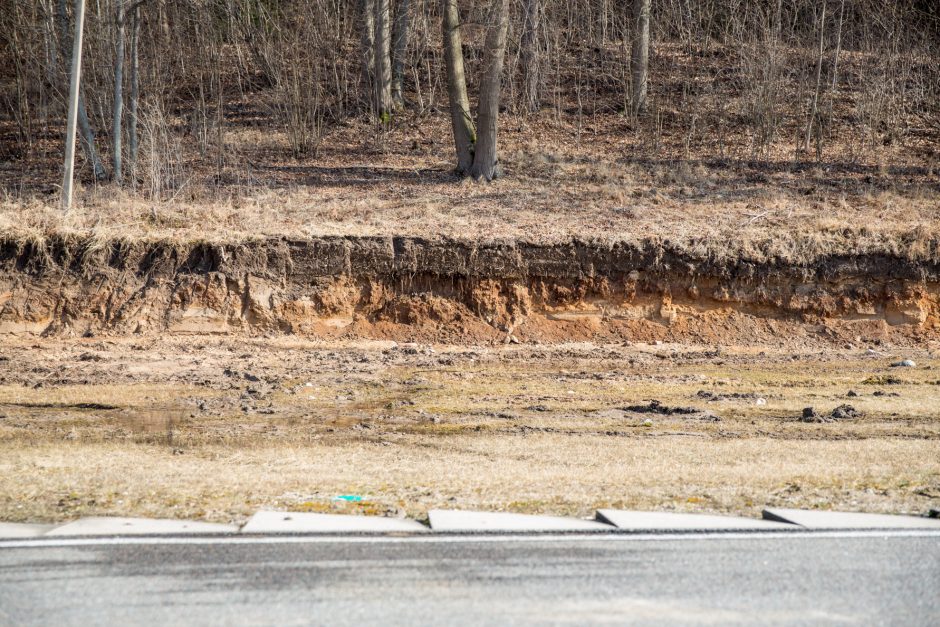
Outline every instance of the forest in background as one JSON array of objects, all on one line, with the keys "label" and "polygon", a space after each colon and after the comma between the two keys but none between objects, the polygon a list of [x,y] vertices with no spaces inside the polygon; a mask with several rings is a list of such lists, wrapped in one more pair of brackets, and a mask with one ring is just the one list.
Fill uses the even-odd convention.
[{"label": "forest in background", "polygon": [[[634,2],[610,0],[494,0],[486,3],[426,0],[95,0],[88,2],[84,46],[82,147],[77,171],[85,187],[121,187],[150,200],[173,198],[184,188],[210,194],[266,185],[264,171],[274,166],[316,165],[326,156],[360,166],[416,151],[436,165],[455,161],[453,128],[447,129],[450,80],[445,9],[454,8],[470,102],[486,99],[512,133],[508,146],[546,152],[575,143],[589,159],[598,138],[626,137],[619,159],[676,160],[705,159],[838,164],[915,165],[930,175],[940,156],[940,7],[930,0],[880,2],[873,0],[637,0],[648,6],[649,54],[643,92],[637,89],[637,47],[645,26]],[[0,176],[7,197],[55,195],[59,183],[72,32],[72,2],[65,0],[14,0],[0,14]],[[504,66],[495,73],[491,51],[500,10],[506,10]],[[469,118],[480,128],[493,122],[479,119],[471,106]]]}]

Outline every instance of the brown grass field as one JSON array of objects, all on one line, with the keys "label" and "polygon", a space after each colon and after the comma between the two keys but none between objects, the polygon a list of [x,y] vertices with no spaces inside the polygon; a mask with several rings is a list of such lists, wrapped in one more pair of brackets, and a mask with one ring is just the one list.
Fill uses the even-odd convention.
[{"label": "brown grass field", "polygon": [[[766,505],[924,514],[940,500],[940,349],[904,351],[918,363],[916,368],[890,368],[898,354],[860,350],[719,349],[673,345],[431,346],[377,342],[333,344],[291,338],[246,340],[191,337],[161,339],[156,346],[140,339],[11,341],[5,346],[0,397],[0,520],[61,521],[84,515],[133,515],[241,521],[259,507],[310,511],[422,516],[431,507],[451,507],[587,515],[600,506],[756,515]],[[824,416],[843,403],[853,405],[859,416],[818,423],[800,422],[803,407],[811,406]],[[696,413],[669,415],[641,410],[655,399],[667,407],[688,407]],[[338,503],[334,496],[362,495],[361,504]]]}]

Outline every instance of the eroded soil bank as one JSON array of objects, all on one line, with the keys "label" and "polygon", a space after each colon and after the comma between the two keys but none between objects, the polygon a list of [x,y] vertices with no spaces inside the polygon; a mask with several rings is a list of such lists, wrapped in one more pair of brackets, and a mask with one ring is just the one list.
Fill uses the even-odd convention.
[{"label": "eroded soil bank", "polygon": [[555,246],[515,242],[475,244],[461,241],[395,237],[329,237],[305,240],[275,238],[232,244],[101,241],[60,236],[38,242],[4,241],[0,250],[0,333],[59,335],[199,334],[212,333],[285,334],[336,339],[365,338],[450,342],[529,341],[549,342],[582,339],[687,341],[744,344],[777,343],[782,336],[847,343],[917,343],[940,338],[940,258],[926,261],[885,254],[833,255],[800,265],[771,259],[714,259],[687,246],[656,240],[633,243],[572,242]]}]

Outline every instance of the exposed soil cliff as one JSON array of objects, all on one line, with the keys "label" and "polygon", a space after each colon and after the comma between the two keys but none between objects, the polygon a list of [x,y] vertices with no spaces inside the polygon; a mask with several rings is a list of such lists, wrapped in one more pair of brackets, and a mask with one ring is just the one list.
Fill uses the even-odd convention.
[{"label": "exposed soil cliff", "polygon": [[379,337],[461,342],[498,341],[555,341],[585,338],[664,339],[746,343],[776,343],[784,333],[820,336],[839,341],[890,339],[911,341],[940,335],[940,260],[925,262],[884,255],[823,258],[808,266],[740,258],[731,262],[700,257],[662,241],[612,244],[574,241],[564,245],[541,245],[519,242],[476,244],[462,241],[409,238],[329,237],[305,240],[267,239],[226,245],[115,241],[107,243],[65,237],[36,242],[5,241],[0,248],[0,332],[33,334],[286,333],[325,337]]}]

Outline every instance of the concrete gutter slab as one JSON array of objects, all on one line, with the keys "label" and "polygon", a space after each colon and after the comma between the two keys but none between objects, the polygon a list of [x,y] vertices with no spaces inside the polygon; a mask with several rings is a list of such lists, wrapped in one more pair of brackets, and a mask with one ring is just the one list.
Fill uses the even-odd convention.
[{"label": "concrete gutter slab", "polygon": [[242,533],[355,533],[424,532],[428,531],[427,527],[414,520],[375,516],[340,515],[326,514],[267,511],[260,511],[250,518],[242,529]]},{"label": "concrete gutter slab", "polygon": [[597,511],[597,518],[624,530],[649,531],[673,531],[718,530],[732,531],[737,530],[782,530],[799,528],[793,524],[743,517],[664,512],[637,511],[604,509]]},{"label": "concrete gutter slab", "polygon": [[237,526],[182,520],[130,518],[116,517],[88,517],[54,528],[46,533],[45,537],[72,536],[154,535],[205,534],[229,534],[238,532]]},{"label": "concrete gutter slab", "polygon": [[43,535],[55,527],[55,525],[39,524],[13,523],[6,523],[0,522],[0,539],[10,539],[31,538]]},{"label": "concrete gutter slab", "polygon": [[940,529],[940,519],[912,516],[859,513],[829,511],[776,508],[768,508],[763,511],[763,517],[768,520],[787,522],[811,529]]},{"label": "concrete gutter slab", "polygon": [[611,526],[600,522],[564,517],[529,515],[511,513],[450,510],[430,510],[429,515],[431,530],[441,532],[532,532],[555,531],[598,531],[613,530]]}]

